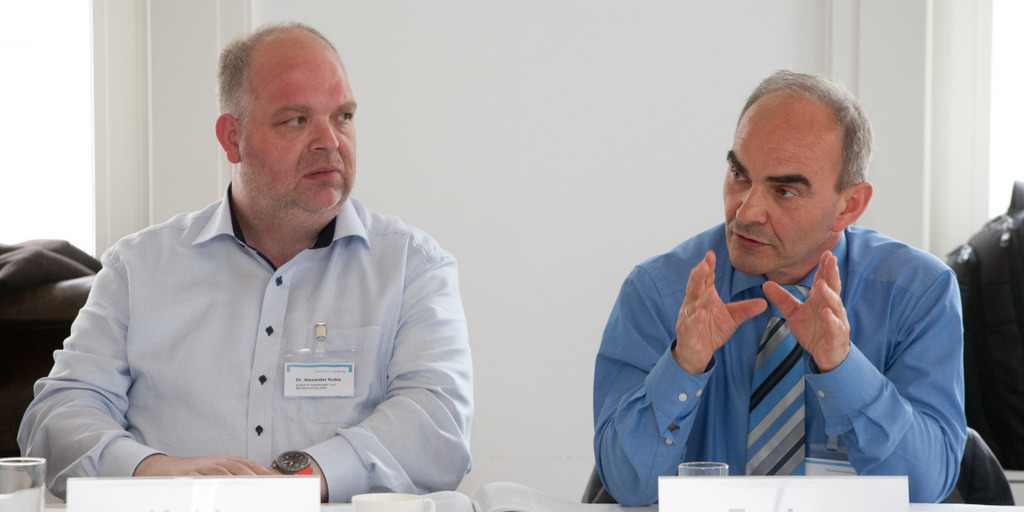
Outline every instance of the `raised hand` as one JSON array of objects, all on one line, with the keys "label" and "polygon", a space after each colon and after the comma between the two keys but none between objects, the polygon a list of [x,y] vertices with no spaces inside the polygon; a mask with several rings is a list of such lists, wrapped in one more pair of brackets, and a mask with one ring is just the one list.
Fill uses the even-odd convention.
[{"label": "raised hand", "polygon": [[712,357],[715,350],[722,346],[732,335],[741,323],[764,311],[768,304],[762,299],[750,299],[727,304],[722,301],[715,286],[715,275],[714,271],[716,259],[714,252],[708,251],[704,259],[691,270],[684,299],[678,316],[675,330],[677,340],[673,355],[678,364],[690,374],[698,374],[704,372]]},{"label": "raised hand", "polygon": [[849,353],[850,329],[846,311],[840,296],[841,284],[836,258],[830,251],[826,251],[820,258],[817,272],[807,299],[802,303],[774,281],[763,284],[764,293],[786,319],[788,325],[795,338],[810,355],[821,372],[828,372],[843,362]]}]

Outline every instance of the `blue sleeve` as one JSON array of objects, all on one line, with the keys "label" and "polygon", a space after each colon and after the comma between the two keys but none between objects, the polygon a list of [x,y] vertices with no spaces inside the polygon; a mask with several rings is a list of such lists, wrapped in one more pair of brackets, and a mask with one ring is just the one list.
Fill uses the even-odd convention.
[{"label": "blue sleeve", "polygon": [[[955,486],[966,435],[966,423],[963,407],[962,326],[958,289],[952,271],[947,271],[919,297],[906,296],[897,322],[889,326],[891,341],[852,339],[849,357],[838,367],[827,374],[808,374],[806,380],[817,398],[825,419],[826,434],[843,438],[850,461],[860,475],[908,475],[910,502],[938,502],[945,498]],[[885,342],[886,362],[874,365],[857,345],[877,345]]]},{"label": "blue sleeve", "polygon": [[714,360],[706,373],[692,376],[677,364],[670,351],[676,317],[664,308],[654,280],[638,266],[624,283],[605,330],[595,369],[594,394],[595,438],[594,443],[596,467],[607,490],[621,505],[642,507],[658,500],[657,480],[659,475],[675,474],[677,465],[685,456],[686,444],[705,386],[716,364]]}]

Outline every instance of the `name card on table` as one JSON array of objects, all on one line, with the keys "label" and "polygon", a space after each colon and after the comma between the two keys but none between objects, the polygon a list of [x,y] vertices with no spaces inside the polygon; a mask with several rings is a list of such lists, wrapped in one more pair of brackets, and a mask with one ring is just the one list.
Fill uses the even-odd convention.
[{"label": "name card on table", "polygon": [[67,512],[320,512],[320,476],[292,475],[276,476],[172,477],[92,478],[69,478],[67,482]]},{"label": "name card on table", "polygon": [[903,476],[781,476],[759,477],[754,476],[688,477],[663,476],[659,478],[659,512],[909,512],[909,496],[907,478]]}]

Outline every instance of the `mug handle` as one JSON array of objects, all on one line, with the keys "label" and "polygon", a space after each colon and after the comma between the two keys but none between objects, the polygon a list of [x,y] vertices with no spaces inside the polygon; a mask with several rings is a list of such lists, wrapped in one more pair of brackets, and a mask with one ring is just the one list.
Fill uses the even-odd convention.
[{"label": "mug handle", "polygon": [[436,507],[435,503],[432,499],[423,497],[423,501],[425,506],[424,509],[425,512],[436,512]]}]

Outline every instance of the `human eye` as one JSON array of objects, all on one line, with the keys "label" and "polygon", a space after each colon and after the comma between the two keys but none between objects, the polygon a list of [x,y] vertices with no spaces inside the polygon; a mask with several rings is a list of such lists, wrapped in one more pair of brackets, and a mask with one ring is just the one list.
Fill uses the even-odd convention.
[{"label": "human eye", "polygon": [[777,194],[782,198],[789,198],[796,197],[796,193],[792,189],[785,187],[778,187],[776,190]]},{"label": "human eye", "polygon": [[307,121],[306,117],[302,116],[296,116],[285,120],[282,124],[286,126],[292,127],[296,127],[304,125]]},{"label": "human eye", "polygon": [[337,121],[341,124],[346,124],[352,121],[353,117],[354,117],[354,113],[350,112],[341,112],[336,117]]},{"label": "human eye", "polygon": [[731,179],[736,182],[742,182],[747,181],[747,177],[744,173],[739,170],[735,164],[729,163],[728,173]]}]

